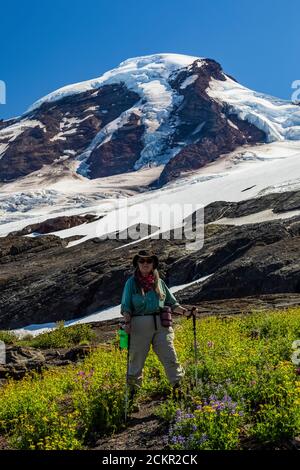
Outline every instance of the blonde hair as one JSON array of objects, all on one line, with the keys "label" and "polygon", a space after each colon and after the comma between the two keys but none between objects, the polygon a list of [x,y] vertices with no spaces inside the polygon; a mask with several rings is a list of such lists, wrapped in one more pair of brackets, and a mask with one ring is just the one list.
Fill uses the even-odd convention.
[{"label": "blonde hair", "polygon": [[166,296],[164,292],[162,290],[160,286],[159,280],[160,278],[158,270],[155,268],[154,270],[153,268],[154,280],[154,285],[155,291],[156,291],[158,295],[160,300],[164,300]]}]

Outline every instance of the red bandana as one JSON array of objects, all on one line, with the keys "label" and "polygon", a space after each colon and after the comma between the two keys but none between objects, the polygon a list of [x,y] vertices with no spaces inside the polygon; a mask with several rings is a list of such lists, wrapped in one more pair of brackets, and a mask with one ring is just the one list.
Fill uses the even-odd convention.
[{"label": "red bandana", "polygon": [[144,292],[146,292],[154,289],[154,277],[153,273],[149,273],[147,276],[143,276],[140,272],[141,271],[137,270],[136,275],[137,280],[140,286],[143,288]]}]

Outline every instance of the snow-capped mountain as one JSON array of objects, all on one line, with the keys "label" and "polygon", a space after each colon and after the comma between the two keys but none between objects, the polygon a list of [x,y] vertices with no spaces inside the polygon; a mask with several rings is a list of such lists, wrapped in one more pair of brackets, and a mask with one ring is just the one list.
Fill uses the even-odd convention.
[{"label": "snow-capped mountain", "polygon": [[[142,194],[140,200],[156,198],[154,189],[160,188],[174,200],[173,185],[187,190],[187,198],[207,204],[219,198],[238,200],[270,191],[273,186],[277,191],[298,189],[299,185],[300,125],[300,109],[297,105],[256,92],[244,87],[222,71],[221,66],[213,60],[173,54],[159,54],[126,60],[114,69],[95,79],[62,88],[37,101],[20,117],[6,121],[0,121],[0,222],[2,234],[24,227],[28,223],[36,223],[61,214],[74,215],[86,212],[101,214],[108,212],[113,205],[113,199]],[[246,193],[242,192],[249,186],[253,188]],[[193,191],[188,187],[193,183]]]},{"label": "snow-capped mountain", "polygon": [[242,145],[280,140],[300,140],[300,109],[297,105],[248,90],[224,73],[220,65],[213,60],[174,54],[158,54],[126,60],[117,67],[96,79],[65,87],[51,93],[33,104],[25,114],[16,119],[0,122],[0,181],[5,182],[23,177],[48,166],[49,173],[55,168],[72,166],[72,172],[91,179],[135,171],[146,167],[161,166],[161,173],[152,184],[160,186],[188,171],[199,168]]},{"label": "snow-capped mountain", "polygon": [[[137,248],[152,249],[158,253],[167,281],[177,290],[180,301],[193,302],[249,296],[271,295],[270,301],[282,301],[299,303],[300,179],[300,109],[297,105],[249,90],[224,73],[220,65],[213,60],[170,54],[158,55],[129,59],[97,79],[62,88],[34,103],[23,116],[0,123],[0,328],[14,328],[32,324],[82,318],[88,322],[105,315],[117,317],[122,286],[131,268],[131,259]],[[198,211],[197,205],[204,206],[204,247],[188,252],[181,240],[164,238],[164,234],[181,227]],[[120,233],[133,226],[152,229],[150,234],[139,239],[114,240],[104,235]],[[184,211],[177,210],[170,219],[168,210],[173,204]]]}]

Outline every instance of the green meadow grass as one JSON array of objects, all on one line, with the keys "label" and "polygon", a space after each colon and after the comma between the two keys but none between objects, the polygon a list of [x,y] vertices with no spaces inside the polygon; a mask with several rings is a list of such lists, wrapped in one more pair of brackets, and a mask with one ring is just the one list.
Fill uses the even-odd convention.
[{"label": "green meadow grass", "polygon": [[[246,449],[248,441],[272,445],[300,435],[300,381],[299,368],[291,360],[293,341],[300,339],[300,307],[282,311],[266,312],[254,312],[248,315],[225,318],[213,316],[197,320],[198,361],[196,367],[194,355],[192,322],[184,318],[175,327],[175,345],[179,359],[186,371],[182,386],[185,398],[181,400],[166,399],[157,410],[157,415],[169,423],[169,434],[166,438],[166,443],[172,449]],[[86,449],[95,436],[114,433],[124,427],[124,399],[127,352],[118,350],[117,338],[109,344],[100,346],[88,357],[75,365],[47,370],[40,374],[29,375],[18,382],[11,380],[1,388],[0,405],[0,432],[9,442],[12,447],[18,449]],[[170,388],[162,366],[152,350],[145,363],[143,386],[139,398],[141,402],[160,392],[168,392]],[[195,383],[195,369],[199,380]],[[48,335],[47,344],[52,344]]]},{"label": "green meadow grass", "polygon": [[53,348],[65,348],[80,344],[89,344],[94,338],[94,334],[89,324],[83,324],[73,325],[66,328],[63,321],[57,323],[55,329],[49,332],[46,332],[34,337],[30,333],[21,339],[13,332],[7,331],[0,331],[0,339],[9,345],[14,345],[25,346],[44,349]]}]

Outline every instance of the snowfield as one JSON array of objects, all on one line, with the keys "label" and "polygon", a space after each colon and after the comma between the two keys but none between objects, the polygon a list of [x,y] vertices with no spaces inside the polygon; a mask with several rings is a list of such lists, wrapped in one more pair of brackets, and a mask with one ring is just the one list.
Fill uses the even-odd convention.
[{"label": "snowfield", "polygon": [[[210,97],[225,106],[243,120],[249,121],[267,134],[268,143],[241,147],[198,170],[187,172],[180,178],[156,190],[149,190],[148,185],[158,178],[167,162],[183,147],[167,148],[168,138],[174,130],[169,118],[174,108],[180,104],[183,97],[169,83],[182,69],[189,68],[196,59],[201,67],[206,59],[174,54],[157,54],[126,60],[113,70],[104,73],[101,77],[61,88],[34,103],[18,122],[0,131],[0,159],[10,142],[17,138],[27,127],[44,127],[39,121],[29,119],[29,115],[45,102],[52,103],[64,97],[99,88],[104,85],[123,83],[141,97],[138,103],[101,129],[83,153],[72,160],[75,152],[71,149],[65,151],[56,164],[45,166],[38,171],[12,182],[0,184],[0,236],[5,236],[30,224],[38,223],[53,217],[88,213],[103,216],[100,220],[54,233],[59,237],[66,238],[79,235],[78,240],[69,243],[68,247],[117,231],[122,231],[137,223],[150,224],[162,232],[182,226],[182,219],[198,209],[216,201],[239,201],[276,192],[282,192],[300,189],[300,107],[286,101],[253,91],[239,84],[224,74],[225,81],[211,80],[207,92]],[[146,130],[144,136],[144,147],[134,167],[136,171],[92,180],[87,179],[89,168],[86,162],[93,149],[112,139],[115,132],[126,123],[132,112],[139,116]],[[300,214],[298,210],[275,215],[270,209],[252,215],[233,219],[222,218],[217,223],[237,225],[291,217]],[[76,132],[76,126],[97,109],[91,105],[83,119],[64,118],[53,140],[65,139],[65,135]],[[88,322],[120,317],[118,305],[85,318],[67,323]],[[40,333],[55,325],[33,325],[17,331]],[[193,85],[198,76],[194,72],[181,83],[181,90]],[[204,123],[200,122],[195,132],[200,130]],[[138,244],[140,240],[129,242]]]},{"label": "snowfield", "polygon": [[[119,230],[123,230],[138,222],[161,227],[162,231],[166,230],[170,222],[166,216],[169,208],[177,204],[183,211],[178,210],[173,220],[173,228],[181,225],[181,215],[186,216],[200,206],[204,206],[217,200],[238,201],[263,195],[269,193],[300,189],[300,141],[284,141],[241,148],[198,170],[188,173],[183,177],[157,190],[138,192],[140,185],[152,180],[156,173],[156,168],[90,181],[82,177],[75,180],[68,176],[49,185],[46,179],[44,189],[27,191],[20,194],[17,190],[20,183],[10,183],[9,192],[1,193],[0,187],[0,207],[5,215],[0,220],[0,236],[4,236],[12,231],[19,230],[30,224],[39,222],[56,216],[92,213],[105,216],[101,220],[57,232],[55,234],[63,238],[79,235],[83,238],[70,243],[72,245]],[[284,217],[281,213],[271,217]],[[266,221],[270,215],[265,214]]]},{"label": "snowfield", "polygon": [[[163,83],[168,79],[172,72],[189,66],[196,60],[202,60],[201,58],[192,56],[168,53],[157,54],[132,58],[126,60],[120,63],[118,67],[107,72],[98,78],[66,86],[59,89],[49,94],[35,102],[27,111],[29,113],[39,107],[44,103],[53,102],[70,95],[76,94],[95,89],[95,90],[104,85],[124,82],[128,88],[138,92],[141,90],[138,88],[143,86],[153,80],[158,80],[162,87],[160,90],[161,92],[164,87]],[[154,94],[156,89],[154,85]]]},{"label": "snowfield", "polygon": [[271,96],[256,92],[243,86],[226,76],[226,81],[211,80],[207,91],[210,97],[221,103],[226,103],[233,112],[237,113],[240,118],[253,124],[267,134],[269,142],[287,140],[300,140],[300,107],[290,103],[290,102],[276,98]]}]

